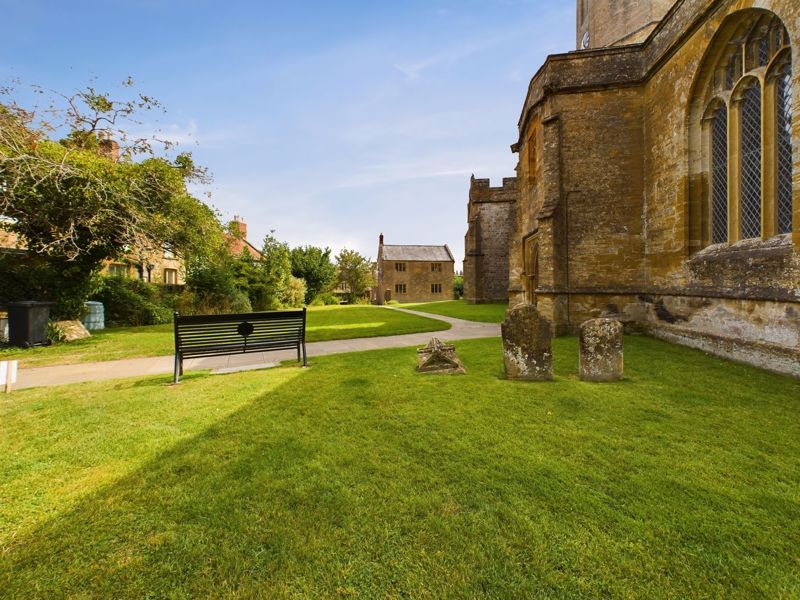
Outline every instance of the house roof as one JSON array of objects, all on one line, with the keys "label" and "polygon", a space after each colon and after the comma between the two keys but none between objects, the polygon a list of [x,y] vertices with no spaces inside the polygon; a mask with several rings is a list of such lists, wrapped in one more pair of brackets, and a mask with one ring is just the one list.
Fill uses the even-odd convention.
[{"label": "house roof", "polygon": [[452,253],[447,245],[440,246],[432,245],[383,245],[383,259],[397,261],[417,261],[454,262]]}]

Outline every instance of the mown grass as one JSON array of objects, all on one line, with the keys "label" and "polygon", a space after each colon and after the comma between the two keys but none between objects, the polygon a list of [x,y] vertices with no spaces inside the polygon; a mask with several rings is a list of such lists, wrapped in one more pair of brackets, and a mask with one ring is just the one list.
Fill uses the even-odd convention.
[{"label": "mown grass", "polygon": [[508,303],[478,304],[471,305],[462,300],[451,300],[439,302],[415,304],[403,304],[398,306],[403,308],[462,319],[472,321],[495,323],[499,323],[503,321],[508,307]]},{"label": "mown grass", "polygon": [[[91,338],[68,343],[62,343],[51,346],[26,349],[8,348],[0,350],[0,360],[20,360],[20,366],[27,367],[114,360],[137,357],[168,355],[174,353],[174,337],[172,324],[154,326],[115,328],[94,332]],[[378,306],[346,306],[308,307],[307,342],[383,336],[450,329],[450,324],[437,320],[396,312]]]},{"label": "mown grass", "polygon": [[0,467],[0,584],[3,598],[648,598],[791,598],[800,596],[800,383],[647,338],[626,338],[626,381],[595,386],[576,380],[576,340],[555,340],[556,382],[539,385],[503,380],[499,340],[473,340],[456,344],[469,373],[450,377],[416,375],[413,348],[314,358],[308,371],[292,367],[222,376],[189,375],[179,387],[165,387],[166,377],[21,391],[0,403],[4,457]]}]

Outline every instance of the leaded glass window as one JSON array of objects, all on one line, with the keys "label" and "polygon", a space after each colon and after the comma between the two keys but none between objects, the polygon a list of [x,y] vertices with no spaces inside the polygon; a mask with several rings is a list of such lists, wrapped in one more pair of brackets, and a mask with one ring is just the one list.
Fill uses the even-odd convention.
[{"label": "leaded glass window", "polygon": [[727,242],[728,238],[727,224],[728,218],[728,187],[727,176],[728,172],[727,149],[727,107],[723,105],[714,111],[711,127],[711,155],[712,159],[711,170],[711,209],[712,243],[720,243]]},{"label": "leaded glass window", "polygon": [[792,112],[791,67],[787,63],[779,73],[776,82],[776,202],[777,234],[792,232],[792,138],[791,134]]},{"label": "leaded glass window", "polygon": [[740,110],[741,128],[740,163],[740,221],[742,238],[755,238],[761,236],[761,92],[760,87],[757,83],[747,88],[743,95]]},{"label": "leaded glass window", "polygon": [[769,39],[765,35],[758,43],[758,62],[759,66],[765,66],[769,63],[770,57]]}]

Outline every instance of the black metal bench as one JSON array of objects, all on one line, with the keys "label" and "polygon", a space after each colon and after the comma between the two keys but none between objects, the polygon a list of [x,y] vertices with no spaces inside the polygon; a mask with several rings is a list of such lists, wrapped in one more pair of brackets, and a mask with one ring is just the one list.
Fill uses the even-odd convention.
[{"label": "black metal bench", "polygon": [[307,366],[305,339],[306,323],[306,308],[302,310],[263,312],[236,314],[182,316],[175,311],[174,316],[175,352],[174,383],[178,383],[183,371],[183,360],[191,358],[274,351],[296,348],[298,362],[302,356],[303,366]]}]

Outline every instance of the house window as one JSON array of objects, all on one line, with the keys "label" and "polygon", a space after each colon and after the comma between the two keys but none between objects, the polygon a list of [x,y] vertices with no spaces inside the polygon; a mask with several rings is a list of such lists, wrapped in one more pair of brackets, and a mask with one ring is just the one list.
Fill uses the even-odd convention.
[{"label": "house window", "polygon": [[402,284],[397,283],[399,284],[395,284],[395,293],[398,294],[406,294],[406,284],[402,283]]},{"label": "house window", "polygon": [[431,285],[431,293],[437,294],[442,293],[442,284],[440,283],[434,283],[432,284]]},{"label": "house window", "polygon": [[406,263],[395,263],[395,270],[398,272],[406,272]]},{"label": "house window", "polygon": [[431,272],[441,272],[442,270],[442,263],[431,263]]},{"label": "house window", "polygon": [[763,238],[793,232],[792,179],[793,174],[791,49],[785,27],[777,16],[766,11],[744,11],[736,17],[740,26],[726,28],[732,34],[717,41],[726,50],[708,54],[719,58],[716,62],[703,66],[699,72],[703,81],[696,87],[703,96],[692,121],[702,148],[702,179],[706,183],[693,198],[692,219],[696,219],[694,227],[700,244],[735,242],[742,239]]},{"label": "house window", "polygon": [[171,247],[167,246],[165,246],[163,250],[163,257],[166,259],[175,259],[176,255],[174,251]]},{"label": "house window", "polygon": [[112,277],[128,277],[129,273],[129,269],[128,265],[122,264],[111,264],[108,268],[108,275]]},{"label": "house window", "polygon": [[177,275],[177,269],[164,269],[164,283],[167,285],[177,285],[178,280]]}]

